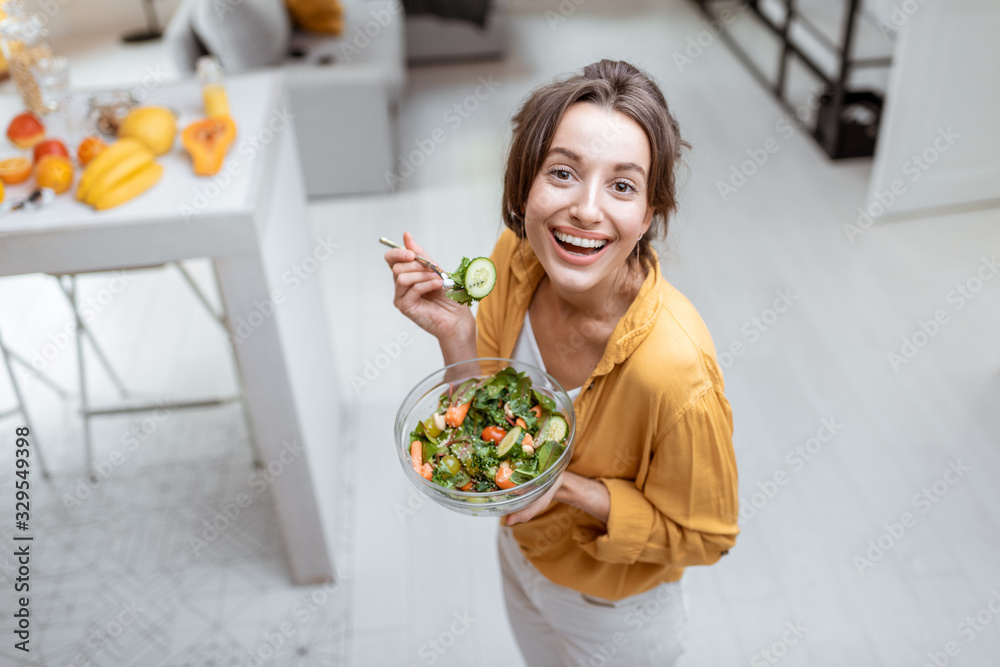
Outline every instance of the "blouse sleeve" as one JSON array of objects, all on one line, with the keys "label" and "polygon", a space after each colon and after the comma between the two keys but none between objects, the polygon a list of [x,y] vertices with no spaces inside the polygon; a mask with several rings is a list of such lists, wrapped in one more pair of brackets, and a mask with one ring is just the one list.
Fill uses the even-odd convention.
[{"label": "blouse sleeve", "polygon": [[581,543],[581,547],[597,560],[616,564],[651,563],[681,567],[713,564],[734,545],[738,532],[738,478],[732,439],[733,430],[731,408],[722,392],[713,386],[699,396],[655,445],[647,475],[641,487],[636,481],[617,478],[598,478],[610,492],[610,512],[605,533]]}]

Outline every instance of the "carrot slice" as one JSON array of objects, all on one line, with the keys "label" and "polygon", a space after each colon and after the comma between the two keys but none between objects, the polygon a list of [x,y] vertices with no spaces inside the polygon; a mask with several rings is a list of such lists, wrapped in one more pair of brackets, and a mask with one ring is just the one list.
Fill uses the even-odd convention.
[{"label": "carrot slice", "polygon": [[414,469],[418,474],[422,474],[421,470],[422,462],[422,444],[418,439],[411,442],[410,452],[411,456],[411,462]]},{"label": "carrot slice", "polygon": [[500,489],[507,489],[515,487],[515,483],[510,480],[510,478],[513,473],[513,468],[508,461],[502,461],[495,476],[495,482]]},{"label": "carrot slice", "polygon": [[471,405],[471,401],[463,404],[449,406],[445,414],[445,421],[448,426],[453,427],[457,427],[461,425],[467,414]]}]

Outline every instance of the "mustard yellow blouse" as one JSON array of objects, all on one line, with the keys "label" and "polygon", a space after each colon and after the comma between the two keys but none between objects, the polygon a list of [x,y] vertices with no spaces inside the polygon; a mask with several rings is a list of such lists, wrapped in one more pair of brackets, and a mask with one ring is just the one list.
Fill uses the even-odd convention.
[{"label": "mustard yellow blouse", "polygon": [[[610,492],[610,514],[607,525],[570,506],[558,502],[533,520],[511,527],[524,554],[550,581],[602,599],[616,600],[643,592],[661,583],[679,579],[687,566],[713,564],[735,544],[738,528],[738,479],[732,443],[732,416],[710,334],[693,305],[663,278],[658,264],[648,274],[629,310],[617,325],[598,364],[574,403],[577,421],[574,451],[568,471],[602,481]],[[494,291],[478,305],[478,355],[510,358],[532,297],[545,271],[527,242],[520,243],[511,230],[504,231],[491,255],[499,273]]]}]

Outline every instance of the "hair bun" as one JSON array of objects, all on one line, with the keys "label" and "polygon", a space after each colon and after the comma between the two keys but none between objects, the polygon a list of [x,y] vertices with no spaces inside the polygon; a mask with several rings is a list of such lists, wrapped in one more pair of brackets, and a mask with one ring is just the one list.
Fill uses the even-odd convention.
[{"label": "hair bun", "polygon": [[617,85],[627,82],[634,77],[643,73],[640,70],[628,62],[622,61],[615,61],[607,59],[602,59],[601,61],[585,66],[583,72],[584,77],[588,79],[601,79],[606,80],[610,83]]}]

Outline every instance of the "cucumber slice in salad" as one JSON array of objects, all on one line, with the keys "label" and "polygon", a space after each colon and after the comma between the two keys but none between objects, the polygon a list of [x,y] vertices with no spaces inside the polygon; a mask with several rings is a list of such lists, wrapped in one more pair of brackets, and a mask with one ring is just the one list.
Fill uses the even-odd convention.
[{"label": "cucumber slice in salad", "polygon": [[547,441],[551,441],[560,442],[565,439],[568,433],[568,425],[565,419],[559,414],[553,414],[544,424],[538,436],[538,441],[543,443]]},{"label": "cucumber slice in salad", "polygon": [[518,441],[522,430],[520,426],[516,426],[509,431],[499,443],[497,449],[497,457],[500,458],[504,457],[507,453]]}]

